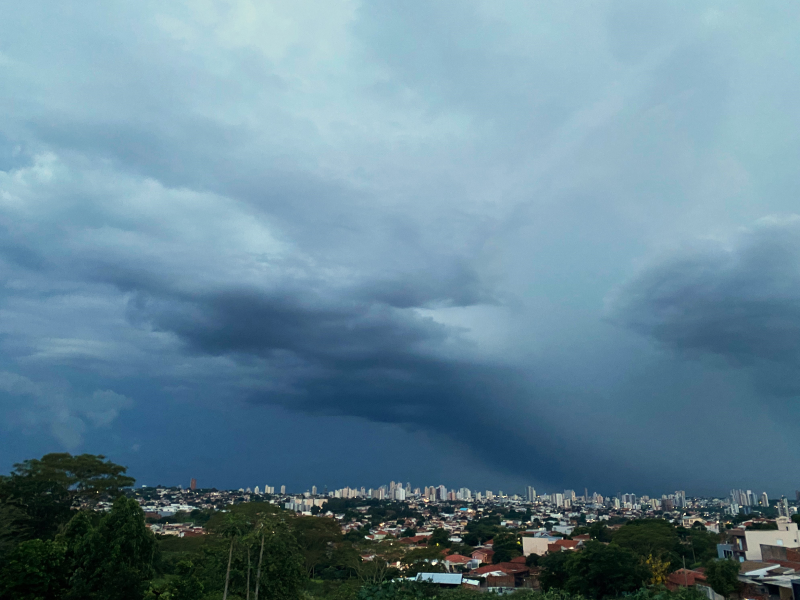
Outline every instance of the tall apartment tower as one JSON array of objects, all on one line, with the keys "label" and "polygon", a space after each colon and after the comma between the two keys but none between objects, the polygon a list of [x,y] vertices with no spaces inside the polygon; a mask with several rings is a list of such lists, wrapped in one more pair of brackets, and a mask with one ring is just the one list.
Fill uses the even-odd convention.
[{"label": "tall apartment tower", "polygon": [[280,489],[281,490],[281,494],[284,495],[286,494],[286,486],[284,485],[282,485]]},{"label": "tall apartment tower", "polygon": [[447,489],[444,485],[440,485],[437,489],[437,500],[447,500],[448,498]]},{"label": "tall apartment tower", "polygon": [[190,483],[190,488],[192,491],[196,490],[197,486],[197,482],[195,478],[191,478]]},{"label": "tall apartment tower", "polygon": [[768,492],[763,492],[761,496],[761,504],[764,508],[769,506],[769,499],[767,493]]},{"label": "tall apartment tower", "polygon": [[527,501],[532,503],[535,502],[536,498],[536,491],[534,487],[532,486],[527,486]]},{"label": "tall apartment tower", "polygon": [[782,497],[778,503],[777,508],[778,506],[778,515],[784,517],[789,518],[790,516],[789,510],[788,501],[785,497]]}]

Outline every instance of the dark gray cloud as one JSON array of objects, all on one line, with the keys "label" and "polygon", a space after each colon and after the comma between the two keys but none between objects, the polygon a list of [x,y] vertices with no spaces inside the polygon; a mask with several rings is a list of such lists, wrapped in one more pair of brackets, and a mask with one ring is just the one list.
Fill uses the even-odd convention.
[{"label": "dark gray cloud", "polygon": [[800,217],[767,217],[753,227],[726,240],[712,240],[677,252],[645,267],[612,297],[609,309],[617,321],[678,350],[711,353],[725,357],[739,364],[767,360],[794,366],[800,358]]},{"label": "dark gray cloud", "polygon": [[[790,373],[797,359],[797,224],[791,219],[756,220],[795,211],[799,86],[784,74],[797,70],[797,19],[779,5],[742,3],[648,6],[628,1],[581,5],[479,2],[434,4],[322,2],[312,9],[278,1],[261,7],[243,0],[227,3],[139,3],[125,7],[90,1],[68,7],[30,1],[4,11],[0,34],[0,367],[10,381],[27,381],[40,395],[6,390],[2,410],[19,424],[19,452],[60,444],[109,445],[155,473],[163,449],[191,448],[182,417],[212,440],[194,467],[244,464],[235,455],[258,443],[268,469],[295,478],[309,463],[281,451],[306,428],[341,427],[379,458],[388,478],[403,476],[395,468],[449,476],[448,482],[595,486],[606,492],[742,485],[729,461],[748,462],[746,448],[715,458],[714,446],[726,442],[725,429],[704,426],[712,419],[733,427],[744,414],[775,441],[797,435],[779,412],[797,393]],[[758,465],[757,486],[791,485],[781,468]],[[631,279],[631,266],[661,247],[686,248],[645,266]],[[705,469],[687,467],[682,449],[690,443],[706,456]],[[363,468],[350,447],[325,449],[342,464]],[[259,418],[280,443],[259,439]],[[309,479],[329,472],[328,465],[314,463]],[[229,476],[251,477],[251,463]],[[723,240],[681,247],[681,240]]]}]

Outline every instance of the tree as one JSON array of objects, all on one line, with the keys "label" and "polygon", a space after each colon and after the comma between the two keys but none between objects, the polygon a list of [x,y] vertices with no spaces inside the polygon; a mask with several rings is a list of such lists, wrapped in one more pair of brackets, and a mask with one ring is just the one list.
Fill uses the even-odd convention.
[{"label": "tree", "polygon": [[444,571],[444,567],[443,563],[444,553],[443,549],[437,545],[429,545],[428,547],[415,549],[406,553],[400,561],[405,567],[405,576],[411,576],[415,575],[419,572],[440,572]]},{"label": "tree", "polygon": [[262,571],[256,582],[262,594],[261,598],[268,600],[294,600],[300,598],[306,577],[302,554],[296,540],[285,523],[277,521],[270,532],[265,532],[263,554],[264,558]]},{"label": "tree", "polygon": [[245,534],[250,529],[250,523],[245,519],[243,515],[234,513],[227,513],[224,518],[223,522],[216,528],[217,533],[230,540],[226,572],[224,583],[223,600],[227,600],[228,592],[229,588],[234,546],[237,539]]},{"label": "tree", "polygon": [[522,548],[516,533],[505,531],[495,536],[493,546],[494,553],[491,561],[495,564],[503,562],[507,562],[514,558],[522,555]]},{"label": "tree", "polygon": [[[143,512],[136,501],[121,496],[115,500],[111,510],[102,519],[97,527],[89,531],[81,538],[76,535],[72,541],[74,548],[74,572],[70,581],[70,589],[65,598],[77,600],[137,600],[143,597],[147,582],[153,575],[152,567],[156,550],[155,538],[146,526]],[[83,528],[85,521],[74,524],[76,529]]]},{"label": "tree", "polygon": [[204,586],[194,573],[194,564],[190,561],[181,561],[176,565],[175,572],[176,577],[170,581],[167,590],[169,600],[198,600],[202,597],[204,590]]},{"label": "tree", "polygon": [[589,525],[588,532],[591,538],[601,542],[610,542],[612,538],[611,530],[606,525],[603,521],[598,521]]},{"label": "tree", "polygon": [[357,600],[414,600],[428,598],[433,588],[430,584],[419,583],[412,581],[400,581],[396,582],[388,582],[364,586],[360,589],[357,596]]},{"label": "tree", "polygon": [[127,468],[108,461],[105,456],[85,454],[76,456],[66,453],[50,453],[39,459],[31,459],[14,465],[12,476],[40,482],[49,482],[58,484],[69,492],[74,499],[95,502],[103,496],[114,496],[123,488],[132,486],[136,480],[126,475]]},{"label": "tree", "polygon": [[666,584],[666,580],[670,570],[670,563],[657,557],[651,555],[647,558],[646,563],[652,574],[648,583],[651,585],[662,586]]},{"label": "tree", "polygon": [[650,555],[667,560],[676,568],[681,564],[680,555],[680,539],[674,526],[661,519],[642,519],[630,521],[613,534],[613,542],[619,546],[630,550],[645,561]]},{"label": "tree", "polygon": [[0,570],[0,598],[13,598],[17,600],[53,600],[62,598],[67,585],[68,573],[66,566],[65,548],[55,541],[34,539],[20,543],[5,559]]},{"label": "tree", "polygon": [[717,557],[717,545],[720,541],[720,535],[707,531],[704,527],[696,529],[693,525],[692,529],[678,528],[677,532],[681,539],[680,552],[687,560],[692,565],[704,564],[708,561]]},{"label": "tree", "polygon": [[539,565],[541,569],[539,578],[542,589],[546,591],[553,589],[564,589],[566,585],[569,575],[567,568],[571,552],[554,552],[543,556],[539,561]]},{"label": "tree", "polygon": [[445,529],[441,528],[436,528],[429,537],[427,541],[427,545],[430,546],[438,545],[439,546],[447,546],[449,543],[449,533]]},{"label": "tree", "polygon": [[328,555],[333,544],[342,540],[341,528],[333,519],[321,517],[299,517],[292,520],[291,528],[296,538],[304,559],[305,568],[308,576],[313,577],[316,568]]},{"label": "tree", "polygon": [[52,539],[60,527],[70,519],[72,514],[70,509],[72,502],[68,490],[60,483],[18,474],[0,478],[0,546],[6,546],[30,539]]},{"label": "tree", "polygon": [[572,553],[566,565],[568,577],[565,587],[567,591],[598,599],[614,597],[637,590],[644,585],[651,576],[649,568],[641,562],[633,552],[613,544],[606,545],[595,541],[589,541],[581,551]]},{"label": "tree", "polygon": [[729,559],[718,559],[710,561],[707,565],[705,573],[709,584],[715,592],[723,596],[727,597],[737,589],[738,585],[738,575],[740,568],[739,562]]}]

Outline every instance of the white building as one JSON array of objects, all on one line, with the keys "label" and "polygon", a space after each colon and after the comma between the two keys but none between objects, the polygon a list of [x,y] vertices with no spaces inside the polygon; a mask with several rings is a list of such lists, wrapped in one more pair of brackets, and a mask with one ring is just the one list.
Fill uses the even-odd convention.
[{"label": "white building", "polygon": [[744,530],[742,535],[733,534],[739,549],[745,551],[745,561],[762,561],[761,545],[783,546],[789,548],[800,548],[800,535],[797,524],[792,522],[787,517],[779,517],[776,521],[778,530]]}]

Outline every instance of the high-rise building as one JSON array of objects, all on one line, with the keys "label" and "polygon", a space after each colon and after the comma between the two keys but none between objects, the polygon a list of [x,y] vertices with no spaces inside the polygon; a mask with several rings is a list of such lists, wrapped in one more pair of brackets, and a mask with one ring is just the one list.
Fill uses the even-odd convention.
[{"label": "high-rise building", "polygon": [[447,489],[444,485],[440,485],[437,489],[437,495],[436,493],[437,500],[441,500],[443,501],[448,499],[447,490]]},{"label": "high-rise building", "polygon": [[769,505],[769,499],[767,493],[768,492],[762,492],[761,499],[761,503],[762,507],[768,507]]},{"label": "high-rise building", "polygon": [[255,486],[254,491],[254,492],[256,495],[260,495],[260,490],[259,486]]},{"label": "high-rise building", "polygon": [[532,503],[535,502],[536,498],[536,491],[534,487],[532,486],[527,486],[527,501]]},{"label": "high-rise building", "polygon": [[286,494],[286,486],[284,485],[282,485],[280,489],[281,496]]},{"label": "high-rise building", "polygon": [[560,493],[556,493],[555,495],[554,493],[554,504],[558,507],[563,507],[564,505],[564,495]]},{"label": "high-rise building", "polygon": [[193,491],[197,489],[197,482],[195,478],[191,478],[190,481],[190,489]]},{"label": "high-rise building", "polygon": [[317,494],[317,488],[315,485],[311,487],[311,494],[314,496],[318,495]]},{"label": "high-rise building", "polygon": [[788,501],[783,495],[780,500],[777,504],[778,512],[779,516],[790,518],[790,515]]}]

